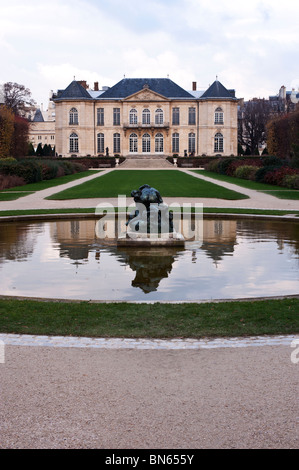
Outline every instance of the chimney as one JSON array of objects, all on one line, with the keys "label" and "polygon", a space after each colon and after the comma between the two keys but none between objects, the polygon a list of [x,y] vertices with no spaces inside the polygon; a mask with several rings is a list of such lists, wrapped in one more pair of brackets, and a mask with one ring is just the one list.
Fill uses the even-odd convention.
[{"label": "chimney", "polygon": [[87,82],[85,81],[78,81],[78,82],[83,88],[87,89],[88,87]]},{"label": "chimney", "polygon": [[192,90],[195,91],[197,90],[197,82],[192,82]]},{"label": "chimney", "polygon": [[96,82],[94,84],[94,91],[99,91],[99,84],[100,83]]}]

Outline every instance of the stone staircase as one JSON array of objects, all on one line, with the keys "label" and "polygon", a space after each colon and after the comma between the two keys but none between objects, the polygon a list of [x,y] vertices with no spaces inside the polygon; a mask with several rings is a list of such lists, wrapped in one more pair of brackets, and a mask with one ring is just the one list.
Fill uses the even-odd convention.
[{"label": "stone staircase", "polygon": [[146,156],[142,155],[134,155],[126,158],[125,162],[120,165],[118,169],[147,169],[145,168],[152,169],[174,169],[174,167],[171,163],[167,161],[165,156],[149,155]]}]

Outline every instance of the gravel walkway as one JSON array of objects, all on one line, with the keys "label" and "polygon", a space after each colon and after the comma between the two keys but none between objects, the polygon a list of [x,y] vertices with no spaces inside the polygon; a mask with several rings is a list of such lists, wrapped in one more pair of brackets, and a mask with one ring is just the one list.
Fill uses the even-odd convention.
[{"label": "gravel walkway", "polygon": [[298,448],[299,403],[298,399],[299,365],[291,362],[292,350],[290,346],[275,346],[189,350],[110,350],[104,349],[6,346],[5,364],[0,364],[0,384],[1,389],[0,416],[1,435],[0,449],[71,449],[93,448],[100,449],[222,449],[240,448],[261,449]]}]

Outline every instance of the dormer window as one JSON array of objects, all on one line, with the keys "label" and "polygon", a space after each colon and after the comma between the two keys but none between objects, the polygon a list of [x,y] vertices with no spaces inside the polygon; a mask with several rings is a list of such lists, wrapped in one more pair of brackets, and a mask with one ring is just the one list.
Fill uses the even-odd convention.
[{"label": "dormer window", "polygon": [[76,108],[72,108],[69,113],[69,124],[72,125],[77,125],[79,124],[78,119],[78,110]]},{"label": "dormer window", "polygon": [[224,124],[224,114],[222,108],[218,107],[215,111],[215,124]]}]

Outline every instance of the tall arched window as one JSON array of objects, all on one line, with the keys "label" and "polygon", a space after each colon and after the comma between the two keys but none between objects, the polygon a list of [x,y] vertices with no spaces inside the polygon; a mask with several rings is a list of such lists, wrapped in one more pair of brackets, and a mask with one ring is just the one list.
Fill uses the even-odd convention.
[{"label": "tall arched window", "polygon": [[223,135],[221,133],[217,133],[215,136],[214,145],[214,152],[223,152],[224,150],[224,142]]},{"label": "tall arched window", "polygon": [[142,152],[145,153],[150,153],[151,149],[151,138],[149,134],[144,134],[142,137]]},{"label": "tall arched window", "polygon": [[129,142],[130,152],[133,153],[137,153],[138,151],[138,138],[137,134],[134,133],[130,135]]},{"label": "tall arched window", "polygon": [[188,138],[188,149],[189,153],[195,153],[195,144],[196,142],[195,137],[195,133],[189,133]]},{"label": "tall arched window", "polygon": [[78,152],[79,150],[78,135],[76,133],[72,133],[70,136],[69,141],[69,145],[70,153]]},{"label": "tall arched window", "polygon": [[151,124],[150,123],[150,110],[148,109],[144,109],[142,113],[142,124],[147,125]]},{"label": "tall arched window", "polygon": [[113,136],[113,152],[116,154],[120,153],[120,135],[119,133],[115,133]]},{"label": "tall arched window", "polygon": [[72,125],[78,125],[78,110],[76,108],[72,108],[69,113],[69,124]]},{"label": "tall arched window", "polygon": [[174,133],[172,136],[172,152],[175,153],[179,153],[179,133]]},{"label": "tall arched window", "polygon": [[164,149],[164,139],[162,134],[161,133],[157,133],[155,137],[155,152],[158,153],[163,153]]},{"label": "tall arched window", "polygon": [[162,109],[160,108],[158,108],[155,113],[155,124],[163,124],[164,118],[164,114]]},{"label": "tall arched window", "polygon": [[134,124],[133,125],[137,124],[138,120],[138,116],[137,111],[136,109],[131,109],[130,112],[129,116],[130,124]]},{"label": "tall arched window", "polygon": [[97,152],[103,154],[104,152],[104,146],[105,148],[104,141],[104,135],[103,133],[99,133],[97,136],[97,150],[98,148]]},{"label": "tall arched window", "polygon": [[218,107],[215,111],[215,124],[224,124],[224,115],[223,111],[221,107]]}]

